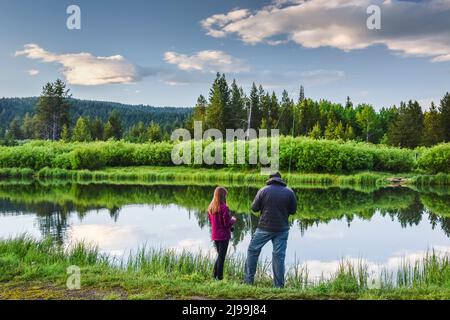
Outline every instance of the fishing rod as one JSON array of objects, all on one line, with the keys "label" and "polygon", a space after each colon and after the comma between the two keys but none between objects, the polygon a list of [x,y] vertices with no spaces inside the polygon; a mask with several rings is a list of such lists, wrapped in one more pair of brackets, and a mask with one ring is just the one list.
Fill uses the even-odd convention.
[{"label": "fishing rod", "polygon": [[[292,137],[290,147],[290,157],[289,161],[288,172],[287,183],[289,182],[291,174],[292,163],[293,151],[293,147],[294,139],[293,139],[295,131],[295,111],[294,107],[295,105],[293,100],[291,100],[292,116],[291,137]],[[247,130],[245,142],[249,142],[249,137],[251,126],[252,114],[253,108],[253,104],[250,100],[249,106],[249,110],[247,124]],[[279,129],[279,125],[282,118],[287,108],[283,108],[282,112],[276,124],[274,129]],[[251,186],[247,185],[247,203],[251,202],[250,201],[250,197],[249,190]],[[252,215],[250,211],[250,229],[251,230],[253,229],[252,220]],[[292,96],[294,92],[294,89],[289,91],[289,96]],[[238,204],[239,209],[241,202],[242,198],[241,197]],[[251,212],[251,207],[250,210]]]},{"label": "fishing rod", "polygon": [[[293,152],[294,134],[295,133],[294,128],[295,130],[295,119],[294,104],[292,100],[292,127],[291,136],[290,153],[290,157],[288,171],[287,183],[289,182],[291,175],[291,169]],[[300,103],[302,102],[301,100]]]}]

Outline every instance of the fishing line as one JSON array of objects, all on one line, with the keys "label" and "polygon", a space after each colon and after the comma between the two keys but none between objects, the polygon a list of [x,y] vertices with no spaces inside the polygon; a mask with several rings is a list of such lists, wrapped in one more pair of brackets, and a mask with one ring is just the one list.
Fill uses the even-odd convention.
[{"label": "fishing line", "polygon": [[290,157],[288,171],[287,183],[289,182],[291,174],[291,170],[293,151],[294,135],[295,121],[294,104],[292,104],[292,127],[291,138],[290,153]]},{"label": "fishing line", "polygon": [[[293,152],[293,148],[295,128],[295,111],[294,109],[295,105],[293,100],[292,103],[292,107],[291,105],[292,111],[292,128],[291,133],[290,156],[288,169],[288,173],[287,182],[288,183],[290,178],[291,172]],[[249,116],[248,123],[248,129],[246,139],[247,143],[249,141],[248,136],[249,131],[251,122],[252,106],[250,106]],[[274,129],[279,129],[279,125],[281,120],[284,113],[287,108],[283,108],[283,109],[277,122]],[[251,233],[253,228],[252,225],[252,217],[251,208],[249,208],[249,213],[250,213],[249,217],[250,231]],[[247,189],[247,203],[251,202],[250,201],[250,187],[248,184]],[[289,91],[289,96],[292,96],[294,90]],[[240,208],[240,202],[239,204],[238,208],[239,206]]]},{"label": "fishing line", "polygon": [[[292,103],[292,126],[291,135],[290,154],[289,164],[288,169],[288,173],[287,182],[288,184],[291,173],[292,160],[293,152],[294,135],[295,123],[295,116],[294,107],[295,105],[293,100]],[[279,118],[275,127],[277,129],[279,129],[279,124],[285,111],[288,108],[283,108]],[[293,96],[292,95],[295,90],[291,90],[289,93],[289,96]]]}]

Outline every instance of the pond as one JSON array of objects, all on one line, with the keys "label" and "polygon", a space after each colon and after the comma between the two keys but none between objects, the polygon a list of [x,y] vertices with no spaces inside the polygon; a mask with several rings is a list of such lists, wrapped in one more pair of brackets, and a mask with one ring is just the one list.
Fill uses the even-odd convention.
[{"label": "pond", "polygon": [[[36,238],[51,237],[56,241],[67,245],[82,240],[98,245],[100,251],[119,257],[123,257],[143,246],[208,253],[213,252],[206,209],[214,190],[213,186],[170,186],[164,185],[144,186],[122,185],[80,185],[74,184],[46,185],[32,184],[0,185],[0,238],[7,238],[26,233]],[[293,217],[287,253],[287,264],[292,265],[296,263],[307,264],[311,276],[316,277],[336,271],[340,260],[363,261],[375,272],[381,268],[395,269],[405,258],[413,260],[423,256],[431,249],[450,253],[450,192],[443,190],[427,190],[417,191],[402,187],[392,187],[375,190],[357,190],[349,188],[309,187],[295,189],[299,204],[297,214]],[[250,203],[258,190],[246,187],[229,187],[228,204],[238,219],[230,248],[230,254],[245,254],[252,233],[256,227],[259,217],[249,214]],[[262,252],[262,259],[271,258],[270,243]]]}]

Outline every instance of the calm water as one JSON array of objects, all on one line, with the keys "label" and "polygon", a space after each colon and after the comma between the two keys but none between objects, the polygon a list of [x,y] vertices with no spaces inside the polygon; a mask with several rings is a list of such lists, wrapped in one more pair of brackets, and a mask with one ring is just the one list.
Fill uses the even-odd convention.
[{"label": "calm water", "polygon": [[[145,244],[149,246],[208,252],[213,250],[206,211],[214,187],[78,185],[44,186],[37,185],[0,186],[0,237],[5,238],[20,234],[27,233],[37,238],[52,236],[56,241],[66,244],[84,240],[98,245],[101,251],[121,257]],[[374,271],[381,267],[395,268],[402,260],[419,258],[432,248],[450,253],[450,196],[448,190],[418,192],[405,188],[387,188],[371,192],[337,188],[321,189],[295,189],[299,202],[298,211],[292,222],[286,263],[302,262],[307,264],[312,276],[334,271],[342,258],[366,261]],[[240,254],[245,253],[250,237],[256,226],[259,217],[248,215],[250,202],[256,193],[256,188],[229,188],[229,206],[239,219],[234,232],[230,253]],[[263,250],[263,258],[271,257],[271,244]]]}]

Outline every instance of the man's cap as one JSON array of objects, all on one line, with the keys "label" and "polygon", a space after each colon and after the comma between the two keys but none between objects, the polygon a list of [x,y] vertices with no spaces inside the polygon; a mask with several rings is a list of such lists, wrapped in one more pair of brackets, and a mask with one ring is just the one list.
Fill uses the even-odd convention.
[{"label": "man's cap", "polygon": [[277,173],[270,174],[269,179],[267,182],[268,185],[275,183],[277,183],[286,186],[287,184],[283,181],[280,173],[279,172],[275,172]]}]

